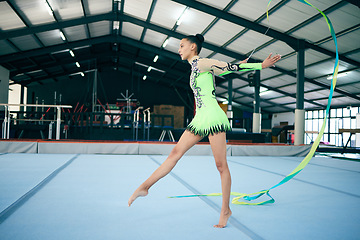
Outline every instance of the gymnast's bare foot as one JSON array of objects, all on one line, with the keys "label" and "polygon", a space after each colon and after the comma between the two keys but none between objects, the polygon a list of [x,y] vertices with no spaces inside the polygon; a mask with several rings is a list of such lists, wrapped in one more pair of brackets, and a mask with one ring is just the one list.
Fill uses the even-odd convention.
[{"label": "gymnast's bare foot", "polygon": [[141,185],[139,188],[135,190],[135,191],[129,199],[128,202],[128,206],[130,207],[132,203],[136,200],[137,197],[143,197],[147,195],[148,195],[148,190],[146,188],[142,188]]},{"label": "gymnast's bare foot", "polygon": [[214,225],[215,228],[222,228],[226,227],[227,223],[228,220],[232,213],[230,209],[228,209],[224,211],[221,211],[219,222],[219,224],[218,225]]}]

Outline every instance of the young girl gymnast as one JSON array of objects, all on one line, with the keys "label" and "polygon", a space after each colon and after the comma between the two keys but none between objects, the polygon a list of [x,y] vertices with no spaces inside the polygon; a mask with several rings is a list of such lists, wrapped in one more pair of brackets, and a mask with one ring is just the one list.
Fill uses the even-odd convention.
[{"label": "young girl gymnast", "polygon": [[188,61],[191,66],[190,85],[193,91],[196,104],[196,114],[165,161],[152,174],[149,178],[138,187],[129,199],[128,204],[130,207],[137,197],[146,196],[150,187],[160,179],[167,175],[175,166],[180,159],[186,152],[203,138],[207,136],[209,140],[217,168],[220,174],[222,193],[222,205],[219,223],[213,227],[219,228],[224,228],[232,212],[231,211],[229,205],[231,189],[231,177],[226,158],[226,132],[232,129],[225,113],[219,106],[215,96],[215,75],[221,76],[234,71],[250,71],[263,69],[274,65],[281,58],[280,54],[272,57],[272,53],[261,63],[247,63],[247,60],[242,61],[238,64],[234,64],[206,58],[201,58],[198,56],[201,50],[204,37],[199,34],[184,37],[180,42],[180,46],[178,52],[182,60]]}]

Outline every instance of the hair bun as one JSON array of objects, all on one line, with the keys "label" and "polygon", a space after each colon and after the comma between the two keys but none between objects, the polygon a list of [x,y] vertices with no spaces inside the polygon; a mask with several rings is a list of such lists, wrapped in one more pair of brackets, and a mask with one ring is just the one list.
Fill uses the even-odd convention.
[{"label": "hair bun", "polygon": [[200,43],[204,42],[204,38],[203,35],[199,34],[196,34],[196,38],[200,41]]}]

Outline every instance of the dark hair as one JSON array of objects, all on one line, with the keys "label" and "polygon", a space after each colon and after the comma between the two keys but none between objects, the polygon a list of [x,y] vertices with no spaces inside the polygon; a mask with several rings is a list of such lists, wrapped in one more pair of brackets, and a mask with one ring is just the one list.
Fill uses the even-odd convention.
[{"label": "dark hair", "polygon": [[198,34],[194,35],[190,35],[185,37],[185,39],[189,40],[191,43],[195,43],[197,47],[197,54],[199,54],[201,50],[202,46],[203,41],[204,43],[204,38],[201,34]]}]

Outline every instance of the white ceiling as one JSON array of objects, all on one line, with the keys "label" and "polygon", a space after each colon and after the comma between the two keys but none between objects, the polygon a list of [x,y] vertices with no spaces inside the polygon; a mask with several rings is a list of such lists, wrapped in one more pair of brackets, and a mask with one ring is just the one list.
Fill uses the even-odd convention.
[{"label": "white ceiling", "polygon": [[[177,52],[181,36],[204,33],[206,46],[202,49],[201,57],[210,57],[229,62],[236,62],[243,59],[237,59],[233,56],[248,56],[252,50],[256,50],[251,60],[257,62],[267,57],[271,53],[281,54],[284,58],[275,66],[279,69],[266,69],[261,72],[262,87],[273,87],[267,94],[262,95],[264,110],[280,112],[292,110],[296,99],[296,79],[297,59],[295,50],[285,42],[255,29],[249,29],[240,19],[244,19],[279,32],[281,34],[304,40],[314,46],[335,53],[335,47],[324,18],[314,9],[296,0],[287,1],[273,0],[269,8],[269,19],[266,18],[267,0],[238,1],[224,0],[173,1],[169,0],[124,0],[120,1],[104,0],[47,0],[48,4],[53,9],[53,14],[49,14],[45,0],[9,0],[0,2],[0,64],[18,73],[21,68],[16,64],[16,60],[6,61],[9,56],[15,56],[21,60],[22,53],[41,54],[39,50],[57,46],[60,52],[66,49],[66,44],[75,43],[81,48],[81,41],[115,35],[153,47],[174,56]],[[360,58],[360,8],[346,1],[328,0],[310,0],[313,5],[326,12],[332,23],[337,34],[338,48],[340,55],[349,59],[349,61],[340,61],[339,72],[350,72],[337,80],[337,91],[334,95],[333,106],[360,105],[360,72],[359,68]],[[331,82],[325,78],[332,74],[334,66],[334,55],[325,54],[313,48],[307,48],[305,52],[305,96],[307,108],[325,108]],[[233,100],[247,108],[251,108],[253,91],[247,84],[247,73],[241,73],[234,86],[238,98]],[[121,28],[117,33],[113,27],[117,19],[99,19],[92,22],[86,22],[91,17],[95,17],[104,14],[114,14],[120,22]],[[219,82],[217,93],[221,98],[226,94],[227,84]],[[46,26],[44,31],[38,28],[32,33],[22,34],[20,30],[37,28],[36,27]],[[171,69],[176,63],[175,59],[168,59],[162,64]],[[186,8],[187,15],[179,26],[175,24]],[[228,15],[240,17],[237,23],[225,19]],[[54,28],[55,24],[60,24],[68,21],[71,26]],[[223,11],[223,15],[214,16],[212,8]],[[156,54],[149,52],[147,54],[150,62]],[[91,42],[83,42],[86,48],[96,43]],[[170,40],[164,49],[162,45],[167,38]],[[61,40],[60,31],[64,33],[66,40]],[[130,21],[121,21],[122,17],[129,17]],[[29,75],[25,68],[21,74]],[[24,55],[24,62],[31,58]],[[214,51],[215,47],[220,47],[221,51]],[[52,73],[47,71],[50,79]],[[54,52],[46,53],[55,56]],[[204,10],[198,6],[205,6]],[[184,76],[183,83],[187,82]],[[189,3],[195,3],[194,7]],[[85,22],[75,23],[82,20]],[[13,80],[17,80],[15,75]]]}]

